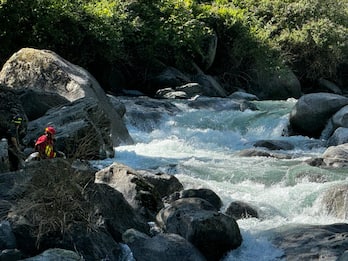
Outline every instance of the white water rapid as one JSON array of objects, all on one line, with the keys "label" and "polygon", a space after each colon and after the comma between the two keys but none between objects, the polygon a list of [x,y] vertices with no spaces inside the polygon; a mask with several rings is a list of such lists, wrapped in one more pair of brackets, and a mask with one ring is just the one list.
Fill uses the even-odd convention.
[{"label": "white water rapid", "polygon": [[[203,109],[194,109],[187,106],[186,101],[175,101],[175,105],[182,111],[174,115],[163,114],[162,120],[156,125],[152,131],[144,131],[126,116],[128,130],[136,143],[130,146],[122,146],[115,148],[116,154],[115,158],[102,161],[96,163],[100,168],[108,166],[114,161],[122,163],[136,169],[154,169],[174,175],[181,181],[185,188],[209,188],[216,192],[223,201],[224,205],[222,211],[233,201],[239,200],[250,204],[260,210],[262,214],[260,219],[253,218],[237,220],[243,237],[243,242],[240,248],[229,253],[224,260],[241,260],[245,261],[264,260],[268,261],[279,260],[282,252],[271,245],[265,236],[266,230],[288,224],[328,224],[347,221],[328,216],[322,208],[321,197],[327,188],[346,179],[346,174],[339,170],[330,171],[310,166],[303,161],[311,157],[321,156],[325,148],[321,146],[321,141],[301,136],[284,137],[282,134],[288,123],[288,115],[297,100],[279,101],[263,101],[253,102],[259,110],[253,111],[249,110],[241,111],[223,109],[218,110],[209,108]],[[276,152],[291,155],[291,159],[280,159],[272,157],[242,157],[237,155],[241,150],[253,148],[253,143],[262,139],[272,139],[288,141],[295,146],[291,151],[280,151]],[[322,178],[325,182],[308,179],[312,174]]]}]

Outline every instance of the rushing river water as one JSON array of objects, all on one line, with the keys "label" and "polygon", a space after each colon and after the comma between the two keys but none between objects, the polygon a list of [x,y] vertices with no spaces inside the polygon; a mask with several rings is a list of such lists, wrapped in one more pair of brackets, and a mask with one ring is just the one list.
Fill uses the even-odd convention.
[{"label": "rushing river water", "polygon": [[[222,211],[233,201],[239,200],[250,204],[258,209],[260,213],[261,219],[252,218],[237,220],[243,237],[243,242],[240,248],[229,253],[225,260],[278,260],[282,253],[268,242],[264,232],[270,229],[284,225],[297,223],[306,224],[328,224],[347,221],[328,216],[322,208],[321,197],[326,189],[347,179],[343,170],[331,171],[309,166],[303,161],[311,157],[321,156],[325,149],[322,145],[322,141],[301,136],[286,137],[282,135],[287,126],[289,113],[295,104],[296,100],[286,101],[262,101],[254,102],[258,109],[254,111],[250,110],[240,111],[225,109],[194,109],[188,106],[186,101],[175,101],[175,105],[182,111],[173,115],[163,113],[161,120],[154,129],[145,131],[136,124],[136,120],[126,117],[128,130],[135,141],[135,145],[116,147],[116,158],[103,161],[97,163],[101,167],[110,165],[113,160],[137,169],[154,169],[174,175],[181,181],[185,188],[209,188],[216,192],[221,198],[224,204]],[[291,156],[290,160],[271,157],[242,157],[237,155],[241,150],[253,148],[254,142],[262,139],[273,139],[286,141],[294,145],[294,149],[287,151],[277,151],[280,153]],[[319,177],[313,181],[313,176]],[[224,102],[219,99],[217,103]]]}]

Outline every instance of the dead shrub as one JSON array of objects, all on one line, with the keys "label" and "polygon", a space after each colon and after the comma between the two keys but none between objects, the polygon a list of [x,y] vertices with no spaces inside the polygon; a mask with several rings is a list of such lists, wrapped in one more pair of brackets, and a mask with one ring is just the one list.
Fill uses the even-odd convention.
[{"label": "dead shrub", "polygon": [[44,166],[36,170],[31,179],[26,185],[26,189],[21,198],[17,202],[16,206],[12,209],[12,214],[24,217],[32,228],[33,234],[36,238],[36,244],[39,249],[41,239],[48,235],[58,235],[61,239],[68,233],[70,228],[75,224],[79,223],[88,229],[93,229],[95,223],[93,218],[90,204],[84,199],[84,192],[87,186],[90,182],[94,182],[94,176],[84,173],[80,173],[71,168],[68,164],[60,164],[59,159],[57,164],[52,165],[52,160],[50,160],[50,165]]}]

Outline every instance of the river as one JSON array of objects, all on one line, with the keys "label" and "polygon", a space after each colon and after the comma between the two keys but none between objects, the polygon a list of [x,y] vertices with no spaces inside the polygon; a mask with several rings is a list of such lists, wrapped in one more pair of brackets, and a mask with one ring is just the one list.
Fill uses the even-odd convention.
[{"label": "river", "polygon": [[[221,212],[233,201],[239,200],[250,204],[259,210],[260,218],[241,219],[237,221],[243,237],[243,242],[240,248],[229,253],[224,260],[241,260],[245,261],[264,260],[278,260],[283,252],[271,245],[265,236],[266,230],[288,224],[328,224],[347,221],[327,215],[321,204],[321,197],[326,189],[346,179],[346,175],[342,170],[331,171],[310,166],[303,161],[312,157],[321,156],[325,149],[322,141],[301,136],[288,137],[283,135],[287,128],[289,113],[296,102],[295,98],[284,101],[253,101],[258,110],[249,110],[242,111],[215,106],[197,109],[188,106],[188,102],[183,100],[171,101],[181,111],[173,114],[161,113],[161,119],[150,129],[137,124],[137,120],[126,115],[127,128],[135,141],[135,145],[120,146],[115,148],[116,158],[95,163],[100,167],[109,166],[113,160],[125,164],[135,169],[153,169],[174,175],[181,181],[185,188],[209,188],[216,192],[224,203]],[[253,148],[254,142],[263,139],[281,140],[289,142],[294,146],[293,150],[276,152],[289,157],[282,159],[271,157],[242,157],[238,155],[240,151]],[[216,99],[216,104],[223,103],[223,99]]]}]

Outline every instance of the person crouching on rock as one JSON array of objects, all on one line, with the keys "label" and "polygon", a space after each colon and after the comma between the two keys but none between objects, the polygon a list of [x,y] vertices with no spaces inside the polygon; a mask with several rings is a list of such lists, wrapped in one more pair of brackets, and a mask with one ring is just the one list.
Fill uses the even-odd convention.
[{"label": "person crouching on rock", "polygon": [[54,146],[54,137],[56,133],[56,131],[53,127],[49,126],[45,128],[45,134],[44,134],[38,138],[35,144],[35,149],[39,154],[39,158],[42,159],[53,158],[57,157],[57,151],[55,151]]}]

